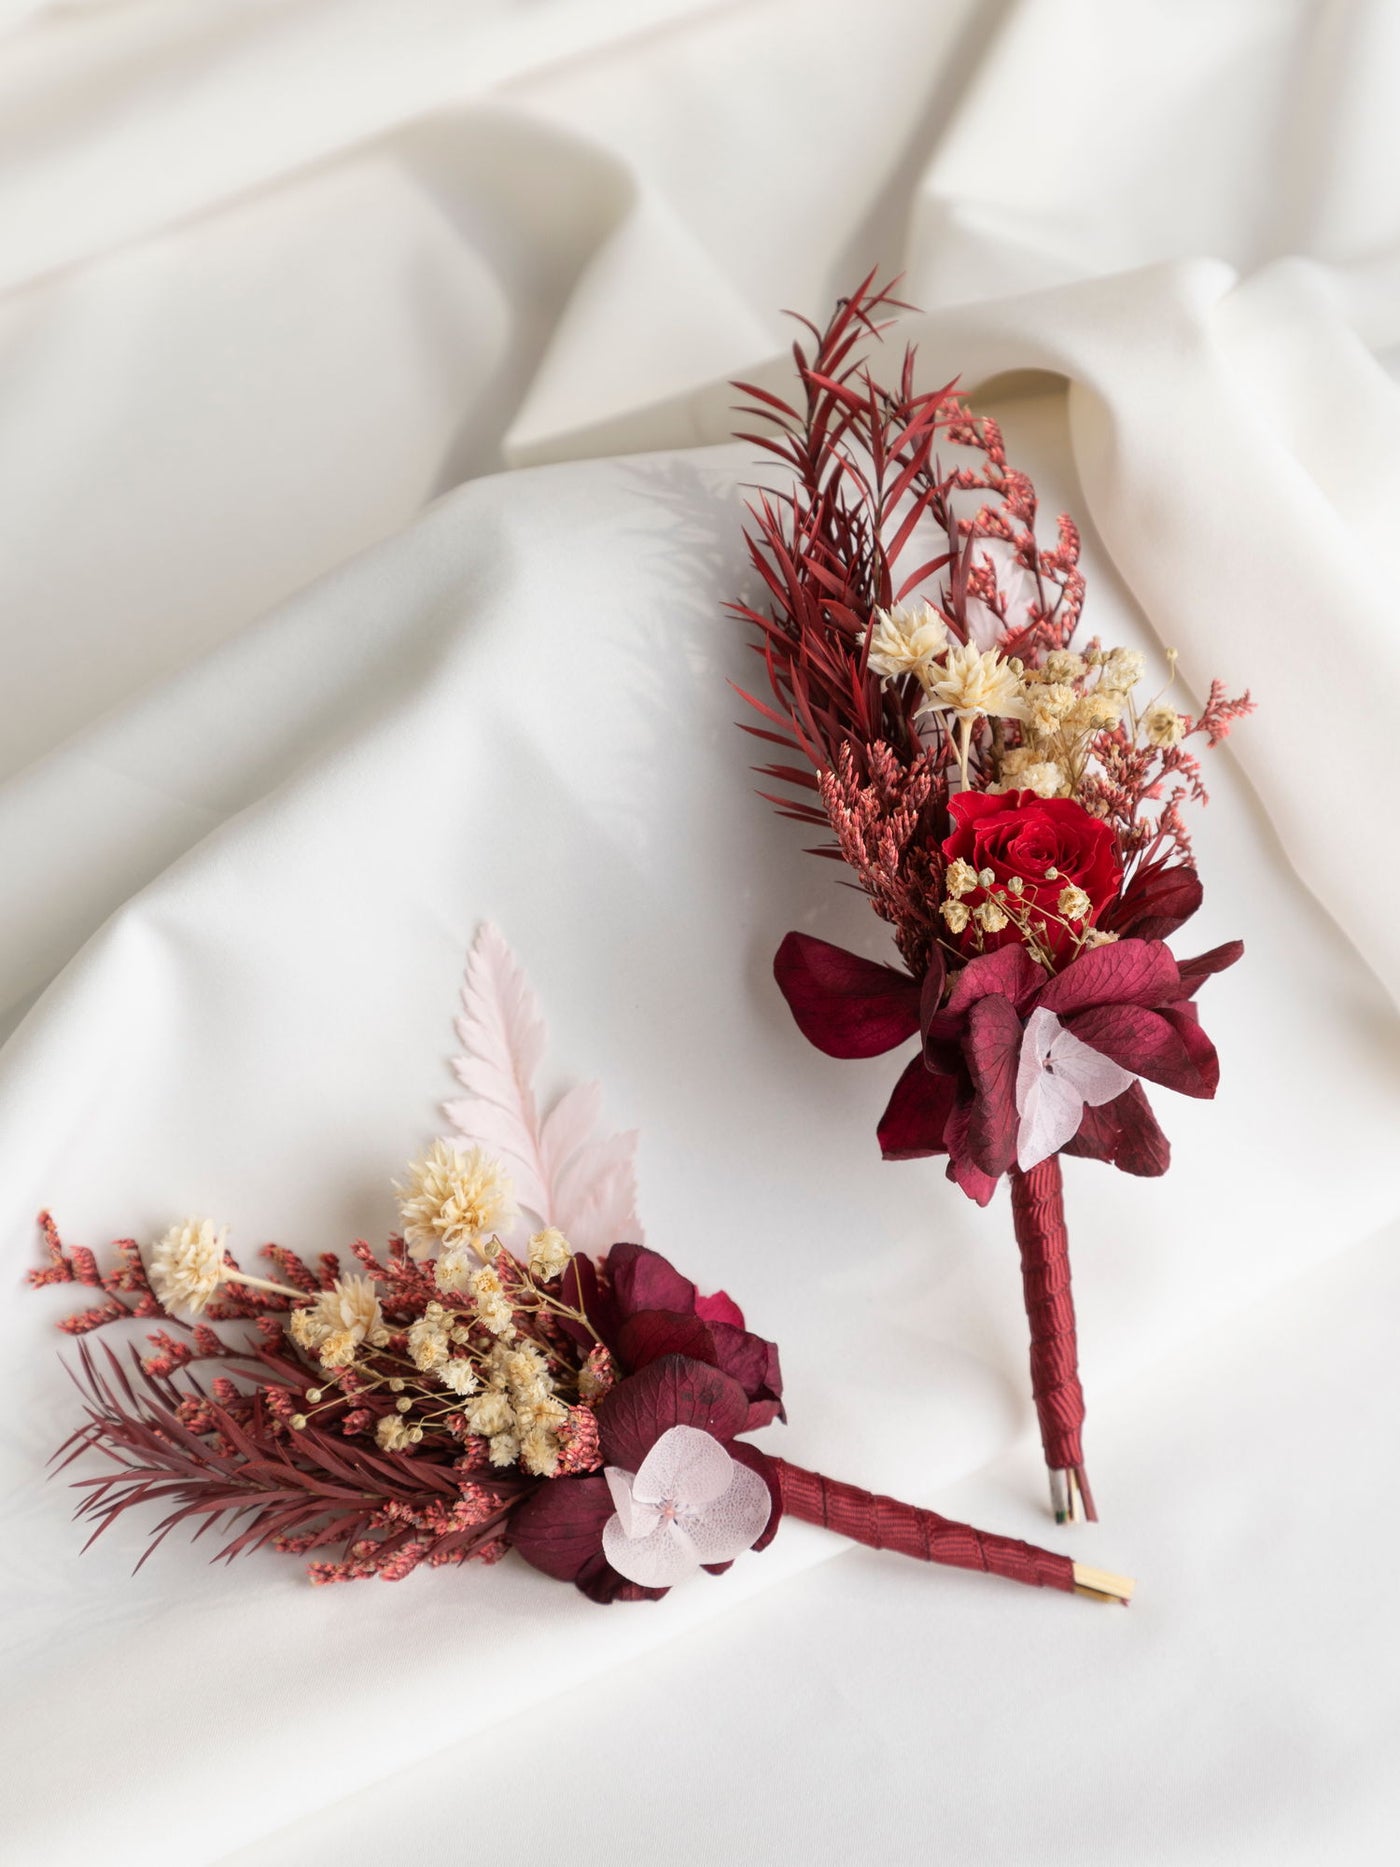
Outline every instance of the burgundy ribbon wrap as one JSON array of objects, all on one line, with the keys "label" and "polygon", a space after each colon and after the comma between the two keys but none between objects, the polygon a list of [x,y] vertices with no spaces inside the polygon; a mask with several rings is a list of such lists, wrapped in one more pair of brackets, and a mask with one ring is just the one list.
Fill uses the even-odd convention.
[{"label": "burgundy ribbon wrap", "polygon": [[1076,1580],[1073,1560],[1013,1538],[982,1532],[929,1511],[810,1472],[774,1458],[784,1514],[830,1529],[868,1548],[894,1551],[918,1560],[995,1574],[1026,1585],[1076,1592]]},{"label": "burgundy ribbon wrap", "polygon": [[1047,1466],[1054,1472],[1073,1472],[1088,1520],[1097,1519],[1083,1464],[1082,1432],[1085,1415],[1084,1398],[1078,1372],[1077,1340],[1059,1158],[1053,1155],[1027,1171],[1012,1168],[1010,1175],[1013,1222],[1021,1258],[1025,1305],[1031,1332],[1030,1364],[1033,1393]]}]

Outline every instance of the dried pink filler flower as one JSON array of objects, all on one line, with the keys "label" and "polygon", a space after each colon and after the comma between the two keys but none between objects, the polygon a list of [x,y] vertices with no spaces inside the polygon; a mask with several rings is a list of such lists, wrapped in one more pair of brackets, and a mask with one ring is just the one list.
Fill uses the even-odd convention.
[{"label": "dried pink filler flower", "polygon": [[[748,543],[768,607],[730,606],[755,631],[772,700],[738,689],[762,722],[744,728],[785,755],[758,772],[787,790],[760,793],[788,817],[831,831],[836,841],[812,852],[843,859],[893,935],[902,967],[883,967],[798,932],[781,943],[774,972],[803,1033],[830,1056],[867,1058],[919,1038],[876,1129],[885,1159],[945,1156],[948,1176],[981,1205],[1009,1177],[1032,1329],[1032,1378],[1057,1516],[1094,1515],[1083,1467],[1082,1420],[1058,1153],[1079,1153],[1145,1176],[1165,1172],[1170,1151],[1141,1086],[1145,1080],[1194,1096],[1213,1096],[1219,1068],[1193,1002],[1205,979],[1240,957],[1239,942],[1179,964],[1163,944],[1201,904],[1182,807],[1207,800],[1191,739],[1216,746],[1252,705],[1215,683],[1198,719],[1179,712],[1160,694],[1138,703],[1147,658],[1134,649],[1070,646],[1085,600],[1078,528],[1061,514],[1053,546],[1037,539],[1038,501],[1030,478],[1009,464],[998,424],[972,414],[951,385],[916,391],[914,353],[906,348],[893,385],[879,380],[865,356],[899,302],[870,278],[794,351],[799,391],[791,404],[768,390],[738,383],[767,431],[745,435],[789,468],[789,485],[756,499]],[[1065,1037],[1023,1071],[1029,1020],[1054,1016]]]}]

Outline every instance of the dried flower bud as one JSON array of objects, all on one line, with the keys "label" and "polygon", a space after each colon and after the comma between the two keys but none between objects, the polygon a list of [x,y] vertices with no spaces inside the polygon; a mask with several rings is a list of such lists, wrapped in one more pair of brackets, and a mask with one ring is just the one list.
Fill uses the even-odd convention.
[{"label": "dried flower bud", "polygon": [[571,1261],[572,1251],[567,1238],[557,1228],[549,1227],[531,1236],[529,1240],[529,1263],[533,1276],[546,1283],[562,1275]]},{"label": "dried flower bud", "polygon": [[995,900],[988,900],[979,905],[974,911],[974,917],[985,932],[992,933],[1002,931],[1008,924],[1008,917]]},{"label": "dried flower bud", "polygon": [[313,1404],[320,1402],[323,1397],[323,1391],[319,1388],[310,1388],[306,1390],[305,1397],[307,1401]]},{"label": "dried flower bud", "polygon": [[1061,890],[1057,904],[1058,913],[1065,919],[1071,921],[1082,921],[1088,917],[1092,909],[1092,902],[1086,892],[1076,885],[1070,884]]},{"label": "dried flower bud", "polygon": [[1180,743],[1184,737],[1187,723],[1184,717],[1165,702],[1157,701],[1147,708],[1142,718],[1142,728],[1145,736],[1151,744],[1162,749],[1167,749]]},{"label": "dried flower bud", "polygon": [[307,1416],[301,1413],[296,1413],[291,1416],[289,1423],[291,1427],[294,1431],[302,1431],[307,1427],[308,1423]]},{"label": "dried flower bud", "polygon": [[412,1396],[404,1395],[397,1400],[395,1404],[397,1409],[401,1413],[406,1413],[411,1410],[413,1403]]},{"label": "dried flower bud", "polygon": [[941,906],[940,912],[950,931],[956,934],[961,932],[967,927],[970,917],[970,909],[962,901],[945,901]]}]

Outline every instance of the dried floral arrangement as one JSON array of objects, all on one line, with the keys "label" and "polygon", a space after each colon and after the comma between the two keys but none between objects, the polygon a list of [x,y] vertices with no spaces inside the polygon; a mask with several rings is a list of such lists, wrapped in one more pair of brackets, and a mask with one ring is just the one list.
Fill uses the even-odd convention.
[{"label": "dried floral arrangement", "polygon": [[1180,962],[1166,944],[1202,903],[1183,807],[1208,801],[1194,743],[1215,747],[1253,704],[1215,682],[1199,715],[1180,712],[1164,690],[1144,700],[1145,656],[1094,640],[1072,647],[1085,598],[1077,527],[1061,514],[1053,544],[1041,542],[1035,486],[1009,462],[997,423],[972,413],[953,385],[916,390],[915,351],[906,347],[892,386],[874,374],[869,353],[903,305],[871,277],[795,350],[797,406],[754,384],[735,384],[764,429],[740,435],[782,462],[787,481],[751,503],[750,551],[768,606],[729,606],[756,634],[770,696],[737,690],[761,719],[744,727],[783,755],[758,769],[779,812],[834,837],[811,852],[843,861],[893,934],[899,964],[881,965],[803,933],[789,933],[775,956],[775,977],[804,1036],[834,1058],[869,1058],[918,1039],[876,1129],[886,1160],[946,1156],[948,1176],[982,1206],[1008,1178],[1031,1334],[1032,1384],[1057,1520],[1096,1516],[1088,1481],[1059,1154],[1086,1155],[1138,1176],[1163,1174],[1171,1155],[1142,1083],[1208,1099],[1217,1090],[1218,1060],[1194,1003],[1203,983],[1241,956],[1238,940]]},{"label": "dried floral arrangement", "polygon": [[[222,1559],[265,1547],[309,1558],[312,1581],[398,1580],[420,1567],[500,1560],[509,1550],[598,1603],[658,1598],[700,1568],[715,1572],[772,1539],[784,1514],[826,1526],[871,1547],[1105,1600],[1127,1601],[1132,1583],[1061,1556],[827,1479],[758,1449],[744,1436],[784,1417],[779,1354],[723,1291],[706,1297],[658,1252],[615,1235],[621,1225],[635,1237],[635,1134],[598,1138],[598,1087],[568,1090],[542,1118],[532,1085],[546,1039],[538,1003],[499,933],[484,928],[468,963],[457,1069],[469,1093],[447,1107],[458,1133],[437,1142],[398,1187],[402,1228],[382,1253],[354,1244],[355,1270],[326,1252],[313,1265],[276,1244],[262,1247],[275,1278],[243,1272],[210,1220],[177,1224],[146,1253],[126,1239],[107,1273],[88,1249],[65,1247],[50,1216],[41,1215],[49,1261],[30,1281],[88,1286],[102,1298],[59,1325],[74,1337],[132,1318],[162,1323],[126,1356],[80,1344],[85,1420],[55,1456],[60,1466],[100,1453],[107,1468],[75,1479],[94,1539],[135,1506],[163,1508],[146,1555],[180,1525],[199,1535],[223,1525]],[[556,1221],[568,1212],[579,1236],[571,1243]]]}]

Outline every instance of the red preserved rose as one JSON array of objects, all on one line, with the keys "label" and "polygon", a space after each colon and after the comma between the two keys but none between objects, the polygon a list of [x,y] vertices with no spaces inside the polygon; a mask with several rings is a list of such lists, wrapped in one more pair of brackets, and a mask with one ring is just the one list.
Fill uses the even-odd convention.
[{"label": "red preserved rose", "polygon": [[[1061,890],[1071,884],[1082,890],[1092,904],[1090,914],[1074,928],[1089,924],[1117,897],[1123,880],[1113,830],[1072,799],[1043,798],[1028,790],[997,794],[968,791],[953,796],[948,803],[955,828],[941,845],[948,862],[960,858],[980,873],[991,870],[995,886],[1005,890],[1014,877],[1021,883],[1020,899],[1045,916],[1045,934],[1038,936],[1054,958],[1068,957],[1075,945],[1075,934],[1056,917]],[[985,951],[1021,941],[1022,935],[1014,923],[989,934],[973,921],[954,938],[966,952]],[[970,910],[988,898],[989,891],[980,887],[961,897]]]}]

